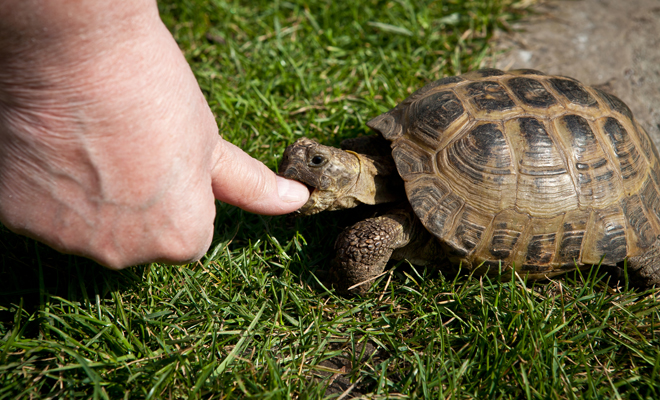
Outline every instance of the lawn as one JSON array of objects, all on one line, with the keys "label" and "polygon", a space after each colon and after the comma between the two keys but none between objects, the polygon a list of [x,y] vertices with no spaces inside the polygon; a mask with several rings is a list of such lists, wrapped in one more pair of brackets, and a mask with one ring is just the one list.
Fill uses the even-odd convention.
[{"label": "lawn", "polygon": [[[463,277],[452,279],[401,262],[377,281],[367,296],[342,298],[324,285],[336,234],[356,220],[354,210],[304,218],[258,216],[219,203],[214,242],[202,261],[186,266],[144,265],[113,273],[83,258],[58,254],[47,247],[0,229],[0,398],[203,399],[246,398],[436,398],[585,399],[598,398],[660,399],[660,290],[639,291],[609,287],[598,269],[533,286],[517,279]],[[159,3],[162,17],[184,51],[215,114],[222,135],[275,170],[284,147],[303,135],[335,145],[345,138],[368,133],[364,123],[430,81],[487,65],[493,54],[488,42],[492,34],[525,12],[520,3],[511,0],[383,1],[278,1],[170,0]]]}]

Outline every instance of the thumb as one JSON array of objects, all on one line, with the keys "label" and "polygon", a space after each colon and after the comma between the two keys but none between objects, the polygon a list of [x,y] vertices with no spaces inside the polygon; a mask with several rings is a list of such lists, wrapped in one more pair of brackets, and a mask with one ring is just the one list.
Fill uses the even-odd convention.
[{"label": "thumb", "polygon": [[250,212],[266,215],[278,215],[293,212],[305,204],[309,196],[309,192],[305,185],[276,175],[261,162],[253,158],[236,146],[218,137],[218,142],[214,151],[215,166],[212,171],[212,179],[213,191],[216,199],[236,206]]}]

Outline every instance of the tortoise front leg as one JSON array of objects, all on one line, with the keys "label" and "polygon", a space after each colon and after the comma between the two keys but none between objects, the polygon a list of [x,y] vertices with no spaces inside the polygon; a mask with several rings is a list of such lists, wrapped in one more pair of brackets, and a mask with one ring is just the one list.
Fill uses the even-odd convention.
[{"label": "tortoise front leg", "polygon": [[[335,244],[336,255],[332,267],[332,274],[339,292],[362,293],[366,292],[376,277],[382,273],[393,252],[408,245],[416,245],[419,238],[425,231],[411,210],[396,210],[382,216],[367,219],[357,223],[340,234]],[[350,290],[348,288],[361,283],[362,284]]]}]

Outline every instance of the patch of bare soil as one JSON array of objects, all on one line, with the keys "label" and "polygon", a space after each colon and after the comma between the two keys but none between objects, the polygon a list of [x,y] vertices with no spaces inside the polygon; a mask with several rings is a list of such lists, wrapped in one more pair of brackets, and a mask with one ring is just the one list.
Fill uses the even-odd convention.
[{"label": "patch of bare soil", "polygon": [[620,97],[629,107],[654,140],[656,147],[660,147],[660,0],[546,0],[534,7],[534,13],[524,20],[514,25],[512,33],[501,33],[496,40],[499,49],[510,49],[489,64],[501,69],[532,68],[551,74],[571,76],[586,84],[597,86]]}]

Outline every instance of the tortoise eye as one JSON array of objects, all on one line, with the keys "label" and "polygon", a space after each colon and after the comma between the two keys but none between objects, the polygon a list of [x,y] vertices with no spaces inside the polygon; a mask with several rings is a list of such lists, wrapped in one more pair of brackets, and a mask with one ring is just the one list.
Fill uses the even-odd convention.
[{"label": "tortoise eye", "polygon": [[312,157],[309,163],[310,166],[315,167],[319,167],[325,164],[327,160],[323,156],[319,155],[316,155]]}]

